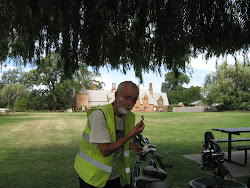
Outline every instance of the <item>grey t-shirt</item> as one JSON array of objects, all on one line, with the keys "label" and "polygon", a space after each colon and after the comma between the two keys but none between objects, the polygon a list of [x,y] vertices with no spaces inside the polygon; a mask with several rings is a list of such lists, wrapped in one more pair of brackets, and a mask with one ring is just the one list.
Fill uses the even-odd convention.
[{"label": "grey t-shirt", "polygon": [[[105,117],[102,111],[100,110],[96,110],[90,114],[88,121],[90,129],[91,129],[90,134],[90,142],[93,143],[111,143],[111,140],[109,131],[107,125],[107,121],[106,123]],[[109,180],[111,180],[119,177],[118,166],[118,161],[119,157],[121,154],[122,148],[117,149],[112,155],[114,155],[114,161],[112,169],[112,172],[109,178]],[[116,126],[116,140],[117,140],[124,136],[124,115],[121,117],[115,116]]]}]

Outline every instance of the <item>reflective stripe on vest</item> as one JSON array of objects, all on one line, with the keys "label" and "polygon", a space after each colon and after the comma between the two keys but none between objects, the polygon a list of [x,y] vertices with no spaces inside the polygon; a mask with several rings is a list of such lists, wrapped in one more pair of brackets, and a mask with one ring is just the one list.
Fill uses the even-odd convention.
[{"label": "reflective stripe on vest", "polygon": [[[99,162],[89,156],[82,151],[80,149],[79,152],[78,152],[81,158],[85,159],[87,161],[94,166],[98,168],[107,172],[109,172],[109,170],[107,171],[108,170],[104,170],[110,168],[110,167]],[[85,140],[90,143],[89,141],[90,139],[90,137],[84,130],[83,135],[84,136],[82,136]],[[124,151],[124,157],[129,157],[129,151]],[[125,172],[128,173],[130,173],[130,166],[129,168],[125,168]],[[91,143],[96,146],[98,145],[96,144],[95,144]],[[112,168],[111,169],[112,171]]]},{"label": "reflective stripe on vest", "polygon": [[125,172],[128,173],[130,173],[130,166],[129,168],[125,168]]},{"label": "reflective stripe on vest", "polygon": [[[84,151],[79,150],[78,155],[79,153],[80,157],[87,161],[94,166],[104,171],[109,172],[110,172],[110,168],[111,168],[111,172],[113,168],[108,166],[101,163],[92,158],[83,152]],[[86,141],[90,143],[89,141],[90,140],[90,136],[84,131],[82,136]],[[129,151],[124,151],[124,157],[129,157]],[[130,173],[130,167],[126,168],[125,167],[125,171],[126,173]],[[96,146],[98,145],[96,144],[91,143],[92,144]]]},{"label": "reflective stripe on vest", "polygon": [[[82,137],[86,140],[86,141],[90,143],[90,137],[84,130],[83,135]],[[92,144],[96,146],[97,146],[97,144],[91,143]]]},{"label": "reflective stripe on vest", "polygon": [[98,168],[109,173],[113,172],[112,171],[112,167],[106,165],[94,159],[83,152],[84,151],[79,150],[78,153],[80,157],[88,162],[97,168]]},{"label": "reflective stripe on vest", "polygon": [[124,151],[124,157],[129,157],[129,151]]}]

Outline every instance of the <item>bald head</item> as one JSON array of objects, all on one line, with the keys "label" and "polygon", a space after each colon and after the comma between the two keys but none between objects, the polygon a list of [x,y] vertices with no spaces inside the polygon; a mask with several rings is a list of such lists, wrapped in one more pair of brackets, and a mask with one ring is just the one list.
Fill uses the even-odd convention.
[{"label": "bald head", "polygon": [[119,97],[121,92],[122,93],[125,88],[128,87],[132,89],[137,90],[139,93],[139,89],[136,84],[135,84],[131,81],[123,81],[125,82],[121,82],[118,86],[117,91],[117,93]]}]

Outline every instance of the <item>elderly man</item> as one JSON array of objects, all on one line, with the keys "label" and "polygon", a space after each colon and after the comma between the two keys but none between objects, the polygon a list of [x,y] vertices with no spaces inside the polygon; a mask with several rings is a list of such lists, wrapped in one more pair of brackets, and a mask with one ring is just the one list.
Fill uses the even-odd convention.
[{"label": "elderly man", "polygon": [[131,141],[134,136],[143,131],[144,127],[143,121],[141,121],[135,125],[135,114],[130,111],[134,106],[137,100],[139,93],[138,87],[132,81],[126,81],[121,83],[120,83],[115,94],[115,100],[112,104],[104,105],[88,111],[88,120],[82,138],[80,147],[76,157],[74,167],[79,176],[80,182],[80,187],[89,188],[98,187],[113,188],[117,188],[121,187],[120,182],[120,175],[126,180],[128,184],[131,184],[130,170],[129,149],[133,150],[136,154],[140,154],[142,150],[141,146]]}]

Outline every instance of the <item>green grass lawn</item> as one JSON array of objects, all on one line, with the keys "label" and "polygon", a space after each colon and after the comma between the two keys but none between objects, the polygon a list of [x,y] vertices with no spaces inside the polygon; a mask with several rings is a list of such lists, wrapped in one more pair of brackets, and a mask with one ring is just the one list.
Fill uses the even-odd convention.
[{"label": "green grass lawn", "polygon": [[[82,133],[86,123],[86,113],[16,113],[12,114],[0,114],[0,162],[1,166],[0,171],[0,187],[74,187],[78,187],[78,179],[73,167],[75,157]],[[176,166],[171,169],[167,169],[168,176],[166,182],[176,187],[187,187],[190,180],[203,176],[209,176],[198,170],[199,164],[183,157],[182,155],[201,153],[202,149],[203,136],[206,131],[212,131],[216,138],[227,138],[226,134],[214,131],[211,128],[234,127],[248,127],[250,120],[250,113],[244,112],[194,113],[136,113],[138,122],[141,115],[144,115],[145,129],[142,136],[149,138],[163,158],[165,163],[172,161],[176,161]],[[247,178],[237,178],[238,181],[246,184]],[[236,137],[250,137],[250,133],[245,133]],[[221,144],[223,150],[227,151],[225,142]],[[136,159],[136,155],[132,155],[132,166]]]}]

